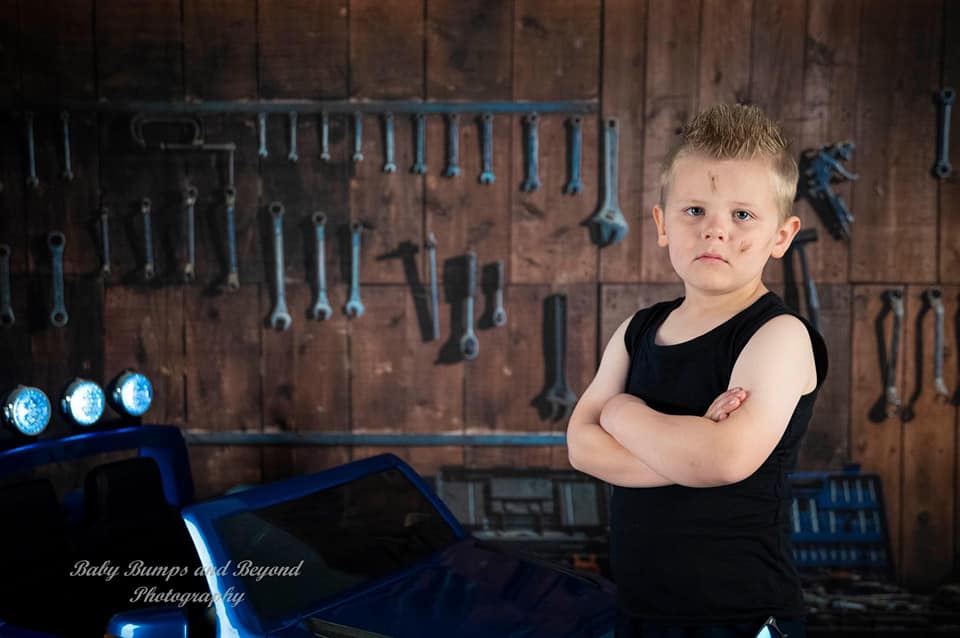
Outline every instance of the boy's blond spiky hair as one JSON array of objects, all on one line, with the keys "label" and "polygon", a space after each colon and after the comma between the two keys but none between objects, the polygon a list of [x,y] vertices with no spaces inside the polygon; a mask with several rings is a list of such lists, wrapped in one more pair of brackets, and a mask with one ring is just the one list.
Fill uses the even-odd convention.
[{"label": "boy's blond spiky hair", "polygon": [[798,166],[792,155],[789,143],[780,126],[766,115],[759,107],[740,104],[719,104],[698,114],[688,126],[684,128],[681,138],[669,151],[662,164],[660,178],[660,208],[665,209],[666,197],[672,182],[675,162],[682,157],[692,155],[701,155],[718,160],[764,158],[770,161],[773,174],[774,195],[779,207],[779,223],[783,223],[792,211],[798,180]]}]

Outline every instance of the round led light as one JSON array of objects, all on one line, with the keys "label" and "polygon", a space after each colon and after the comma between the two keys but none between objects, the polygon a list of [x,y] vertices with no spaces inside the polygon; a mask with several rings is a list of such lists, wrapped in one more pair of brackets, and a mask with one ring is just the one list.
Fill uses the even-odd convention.
[{"label": "round led light", "polygon": [[105,396],[100,386],[91,381],[77,378],[68,385],[61,400],[61,410],[66,417],[77,425],[88,426],[97,422],[103,414],[105,403]]},{"label": "round led light", "polygon": [[51,414],[51,406],[48,398],[41,390],[37,388],[20,385],[7,396],[2,405],[2,419],[6,425],[27,436],[37,436],[47,427]]},{"label": "round led light", "polygon": [[152,387],[148,379],[143,375],[131,370],[126,370],[117,377],[111,385],[110,402],[112,407],[123,414],[130,416],[141,416],[148,410],[152,401]]}]

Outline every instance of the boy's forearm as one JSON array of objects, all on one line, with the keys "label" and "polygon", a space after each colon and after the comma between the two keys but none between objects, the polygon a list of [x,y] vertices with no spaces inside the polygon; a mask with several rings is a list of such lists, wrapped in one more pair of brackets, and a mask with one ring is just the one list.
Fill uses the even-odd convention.
[{"label": "boy's forearm", "polygon": [[597,424],[582,423],[569,426],[567,437],[570,460],[576,469],[611,484],[626,487],[657,487],[674,484],[674,482],[657,473],[648,465],[632,454]]}]

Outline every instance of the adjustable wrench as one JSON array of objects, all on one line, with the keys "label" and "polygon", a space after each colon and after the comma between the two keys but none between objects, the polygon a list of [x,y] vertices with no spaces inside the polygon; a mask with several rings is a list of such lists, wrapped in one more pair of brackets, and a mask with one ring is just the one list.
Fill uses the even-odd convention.
[{"label": "adjustable wrench", "polygon": [[11,300],[10,267],[10,260],[11,250],[9,246],[5,244],[0,244],[0,326],[7,327],[13,326],[15,322],[15,315],[12,309]]},{"label": "adjustable wrench", "polygon": [[289,136],[290,134],[288,160],[296,163],[298,159],[297,148],[297,118],[298,116],[296,111],[291,111],[289,114]]},{"label": "adjustable wrench", "polygon": [[429,232],[426,245],[429,261],[429,270],[430,282],[432,331],[430,341],[436,340],[439,336],[439,316],[438,293],[437,271],[436,258],[436,240],[433,232]]},{"label": "adjustable wrench", "polygon": [[904,312],[902,293],[898,290],[888,290],[884,292],[884,297],[892,309],[894,314],[890,350],[885,367],[885,394],[888,416],[891,411],[896,412],[899,408],[901,403],[896,384],[896,369],[898,356],[900,328]]},{"label": "adjustable wrench", "polygon": [[64,157],[64,167],[63,176],[67,181],[72,181],[74,177],[72,170],[69,133],[69,113],[63,110],[60,115],[62,126]]},{"label": "adjustable wrench", "polygon": [[351,226],[351,245],[352,249],[351,270],[351,285],[349,297],[344,307],[344,311],[347,316],[358,318],[364,314],[364,308],[360,295],[359,273],[360,257],[361,235],[363,228],[363,222],[356,221]]},{"label": "adjustable wrench", "polygon": [[493,143],[493,115],[490,113],[485,113],[481,116],[482,130],[482,171],[479,177],[480,184],[492,184],[495,180],[493,169],[492,147]]},{"label": "adjustable wrench", "polygon": [[615,244],[622,240],[628,232],[628,225],[619,207],[618,200],[618,181],[617,177],[618,147],[618,122],[616,118],[607,118],[604,122],[604,204],[588,221],[601,246],[607,246]]},{"label": "adjustable wrench", "polygon": [[110,246],[109,243],[109,223],[108,210],[106,206],[101,205],[100,212],[100,221],[101,239],[102,257],[101,274],[104,278],[108,278],[111,274]]},{"label": "adjustable wrench", "polygon": [[225,191],[226,225],[228,245],[228,264],[227,289],[232,291],[239,290],[239,281],[235,232],[235,212],[236,189],[232,186],[228,186]]},{"label": "adjustable wrench", "polygon": [[459,348],[462,355],[465,359],[471,360],[476,358],[479,352],[479,343],[473,329],[474,311],[474,297],[476,285],[476,254],[471,251],[466,254],[467,283],[466,290],[466,311],[464,315],[464,332],[459,341]]},{"label": "adjustable wrench", "polygon": [[58,231],[54,231],[48,234],[47,242],[51,253],[53,268],[53,307],[50,314],[50,321],[53,326],[59,328],[63,327],[68,323],[69,317],[65,307],[64,296],[63,256],[65,245],[65,237],[63,233]]},{"label": "adjustable wrench", "polygon": [[521,186],[521,190],[525,192],[532,192],[540,187],[540,182],[538,172],[538,116],[535,112],[523,116],[523,122],[526,126],[527,135],[526,138],[526,177]]},{"label": "adjustable wrench", "polygon": [[504,264],[503,260],[498,260],[495,265],[496,286],[495,291],[495,306],[492,317],[493,325],[499,327],[506,324],[507,318],[503,305],[504,271]]},{"label": "adjustable wrench", "polygon": [[266,142],[266,113],[258,113],[258,132],[259,144],[258,153],[259,157],[264,158],[268,157],[268,152]]},{"label": "adjustable wrench", "polygon": [[354,134],[354,152],[351,160],[356,163],[363,160],[362,147],[362,114],[359,112],[354,112],[353,116]]},{"label": "adjustable wrench", "polygon": [[320,160],[329,161],[331,157],[329,149],[329,114],[325,111],[321,113],[321,151]]},{"label": "adjustable wrench", "polygon": [[270,324],[272,328],[285,331],[291,326],[292,319],[287,309],[285,298],[284,265],[283,260],[283,236],[282,219],[284,212],[284,206],[279,202],[274,201],[269,206],[269,211],[272,218],[274,239],[275,272],[276,278],[276,302],[270,317]]},{"label": "adjustable wrench", "polygon": [[564,187],[564,193],[574,195],[582,192],[583,188],[580,173],[581,169],[582,125],[582,116],[572,116],[567,121],[569,133],[570,146],[569,159],[569,179],[567,183]]},{"label": "adjustable wrench", "polygon": [[28,171],[27,184],[31,187],[36,189],[39,185],[39,181],[37,176],[34,139],[34,130],[33,126],[34,114],[31,112],[26,112],[25,115],[28,152]]},{"label": "adjustable wrench", "polygon": [[385,141],[385,162],[382,170],[386,173],[392,173],[396,172],[396,165],[394,159],[394,117],[392,113],[384,113],[383,118]]},{"label": "adjustable wrench", "polygon": [[183,202],[186,209],[187,251],[187,261],[183,269],[183,278],[186,283],[192,282],[195,278],[195,263],[196,259],[195,246],[195,208],[198,192],[195,187],[191,186],[186,189]]},{"label": "adjustable wrench", "polygon": [[951,106],[955,99],[955,90],[951,88],[942,88],[937,95],[937,100],[940,106],[940,113],[938,143],[938,159],[934,167],[934,173],[939,178],[945,178],[950,175],[952,168],[949,159],[949,130]]},{"label": "adjustable wrench", "polygon": [[325,270],[325,248],[324,244],[326,216],[321,212],[315,212],[311,219],[315,227],[317,272],[317,299],[310,311],[310,318],[317,320],[325,320],[332,315],[332,309],[327,298]]},{"label": "adjustable wrench", "polygon": [[425,174],[427,170],[425,162],[425,117],[423,113],[418,113],[413,116],[415,127],[415,161],[411,168],[411,172],[415,174]]},{"label": "adjustable wrench", "polygon": [[550,297],[550,307],[552,311],[553,327],[553,351],[554,375],[553,382],[546,392],[544,398],[546,403],[550,408],[550,418],[555,421],[563,419],[576,403],[577,397],[568,386],[565,377],[566,335],[566,308],[567,296],[560,294],[555,294]]},{"label": "adjustable wrench", "polygon": [[153,256],[151,220],[151,212],[152,204],[150,198],[144,197],[141,201],[141,213],[143,218],[144,234],[144,246],[145,254],[144,277],[145,281],[149,281],[153,279],[155,275],[155,268]]},{"label": "adjustable wrench", "polygon": [[459,134],[458,124],[459,118],[458,113],[449,113],[447,116],[447,131],[448,135],[447,144],[447,164],[443,174],[446,177],[451,178],[460,175],[461,171],[458,165],[458,156]]},{"label": "adjustable wrench", "polygon": [[942,300],[942,291],[938,288],[931,288],[924,291],[924,296],[929,304],[933,309],[935,314],[934,368],[934,388],[937,400],[946,400],[950,397],[945,383],[943,374],[944,344],[944,308]]}]

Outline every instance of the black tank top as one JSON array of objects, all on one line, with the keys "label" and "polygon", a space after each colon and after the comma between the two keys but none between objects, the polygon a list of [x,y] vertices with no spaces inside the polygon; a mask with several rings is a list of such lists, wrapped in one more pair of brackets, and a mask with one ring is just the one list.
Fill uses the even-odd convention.
[{"label": "black tank top", "polygon": [[790,314],[801,319],[809,331],[817,368],[817,388],[800,398],[788,426],[773,452],[753,475],[735,484],[699,489],[677,485],[652,488],[613,487],[611,506],[611,561],[620,607],[630,615],[662,621],[698,625],[750,620],[771,615],[805,617],[799,577],[793,563],[790,533],[790,491],[786,476],[795,466],[798,449],[828,367],[826,347],[819,333],[771,291],[719,326],[691,340],[673,345],[655,345],[654,336],[668,314],[680,305],[684,298],[661,302],[636,312],[625,333],[625,344],[631,360],[625,391],[643,399],[651,408],[667,414],[703,416],[714,399],[728,388],[731,372],[742,348],[762,324],[777,315]]}]

